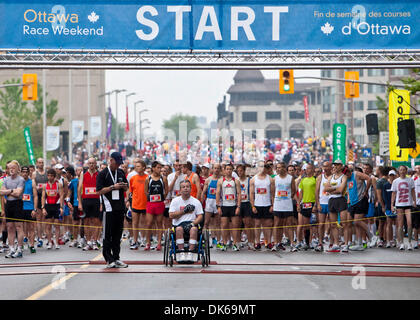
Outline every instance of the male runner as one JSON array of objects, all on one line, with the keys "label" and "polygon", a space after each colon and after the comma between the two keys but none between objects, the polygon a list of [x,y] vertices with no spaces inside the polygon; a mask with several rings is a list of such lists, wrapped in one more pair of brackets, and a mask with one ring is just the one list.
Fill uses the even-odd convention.
[{"label": "male runner", "polygon": [[325,224],[327,220],[329,211],[328,204],[330,197],[330,195],[325,191],[325,187],[330,179],[332,174],[332,166],[330,162],[326,161],[322,165],[323,172],[317,179],[316,194],[315,192],[316,197],[316,201],[318,209],[318,215],[319,227],[318,225],[319,243],[315,250],[315,251],[322,252],[323,250],[323,239],[325,232]]},{"label": "male runner", "polygon": [[45,219],[48,223],[46,227],[47,235],[48,242],[47,249],[51,249],[53,244],[52,235],[52,226],[55,225],[55,249],[60,249],[58,241],[60,238],[60,219],[63,215],[64,209],[64,195],[63,186],[60,182],[56,180],[56,171],[53,169],[49,169],[47,172],[48,179],[46,184],[44,185],[42,195],[42,204],[43,214],[45,215]]},{"label": "male runner", "polygon": [[70,166],[66,168],[66,176],[69,182],[68,190],[68,194],[66,196],[66,202],[71,212],[73,228],[72,232],[73,240],[70,242],[69,247],[77,247],[79,237],[81,237],[80,231],[82,218],[80,214],[84,212],[79,210],[79,202],[78,193],[79,179],[73,167]]},{"label": "male runner", "polygon": [[415,173],[412,179],[413,179],[415,187],[416,201],[416,203],[415,212],[412,212],[412,221],[413,225],[414,241],[413,247],[414,249],[418,249],[418,236],[420,229],[420,165],[416,165],[415,168]]},{"label": "male runner", "polygon": [[254,244],[255,242],[254,219],[253,218],[252,208],[250,202],[250,183],[251,177],[246,177],[246,166],[240,163],[237,167],[238,180],[239,180],[241,188],[241,199],[240,216],[244,225],[245,233],[247,237],[248,245],[248,250],[255,250]]},{"label": "male runner", "polygon": [[287,173],[286,165],[283,161],[276,165],[276,170],[277,174],[274,179],[275,187],[275,193],[273,209],[274,211],[274,240],[276,244],[273,248],[274,252],[279,249],[285,250],[281,242],[283,233],[289,239],[293,239],[293,230],[287,226],[292,226],[293,210],[293,201],[296,191],[295,178]]},{"label": "male runner", "polygon": [[79,211],[85,214],[84,223],[85,237],[87,241],[86,246],[82,249],[85,251],[92,250],[98,250],[97,242],[99,239],[101,222],[99,216],[101,213],[99,196],[96,190],[97,178],[98,175],[96,159],[92,157],[88,159],[88,170],[81,176],[78,188],[78,207]]},{"label": "male runner", "polygon": [[221,250],[226,252],[227,248],[226,243],[230,238],[230,233],[228,229],[230,228],[234,229],[232,233],[233,239],[232,251],[240,251],[240,220],[241,192],[239,180],[232,177],[233,169],[234,169],[232,164],[227,164],[225,167],[225,176],[219,179],[217,183],[216,198],[216,205],[218,209],[218,213],[221,217],[221,225],[223,242]]},{"label": "male runner", "polygon": [[36,253],[35,244],[34,245],[35,237],[36,209],[38,205],[38,193],[36,187],[35,180],[29,179],[30,171],[28,166],[23,166],[21,170],[22,177],[24,178],[25,182],[22,199],[23,201],[23,219],[27,221],[24,222],[29,243],[30,253]]},{"label": "male runner", "polygon": [[37,188],[38,196],[39,202],[38,200],[37,214],[36,218],[38,222],[36,228],[37,226],[37,234],[38,242],[37,247],[43,247],[43,242],[42,238],[45,233],[45,225],[43,222],[45,221],[45,217],[40,206],[44,205],[41,203],[42,193],[43,188],[47,181],[48,180],[46,171],[44,168],[44,158],[38,158],[36,162],[36,170],[32,176],[32,180],[34,180]]},{"label": "male runner", "polygon": [[259,173],[250,180],[250,200],[252,208],[254,214],[256,231],[255,234],[255,248],[260,251],[261,247],[260,242],[261,231],[260,227],[262,227],[267,250],[271,250],[273,246],[271,240],[273,221],[273,206],[275,186],[274,181],[268,174],[270,166],[261,161],[258,164]]},{"label": "male runner", "polygon": [[201,199],[201,188],[199,176],[196,173],[192,172],[192,166],[191,162],[187,162],[187,163],[182,165],[182,173],[186,175],[185,179],[190,181],[191,185],[191,196],[192,196],[198,199]]}]

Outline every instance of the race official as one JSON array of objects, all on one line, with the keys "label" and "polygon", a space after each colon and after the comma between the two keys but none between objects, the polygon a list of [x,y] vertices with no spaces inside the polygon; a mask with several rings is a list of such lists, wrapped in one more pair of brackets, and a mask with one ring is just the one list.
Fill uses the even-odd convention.
[{"label": "race official", "polygon": [[124,220],[126,209],[125,205],[124,192],[128,190],[128,183],[123,170],[119,169],[119,167],[123,162],[122,156],[118,151],[111,154],[108,167],[99,172],[97,177],[96,188],[97,193],[102,196],[105,214],[103,223],[104,227],[103,244],[103,255],[107,263],[107,268],[124,268],[128,265],[120,260],[121,243],[121,237],[123,232]]}]

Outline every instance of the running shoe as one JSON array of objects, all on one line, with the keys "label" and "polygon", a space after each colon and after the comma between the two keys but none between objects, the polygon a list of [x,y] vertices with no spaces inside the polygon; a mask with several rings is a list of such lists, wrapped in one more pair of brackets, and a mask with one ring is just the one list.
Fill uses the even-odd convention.
[{"label": "running shoe", "polygon": [[31,245],[30,249],[30,253],[36,253],[36,250],[33,245],[32,247]]},{"label": "running shoe", "polygon": [[393,239],[391,242],[391,247],[396,247],[396,243]]},{"label": "running shoe", "polygon": [[28,238],[26,237],[24,237],[23,242],[26,243],[28,242]]},{"label": "running shoe", "polygon": [[375,235],[373,236],[372,237],[369,242],[369,247],[371,248],[376,246],[378,239],[379,238]]},{"label": "running shoe", "polygon": [[14,256],[15,252],[12,250],[10,250],[8,254],[5,255],[5,258],[14,258]]},{"label": "running shoe", "polygon": [[304,251],[308,250],[309,246],[305,243],[307,242],[303,242],[301,245],[301,249],[306,250]]},{"label": "running shoe", "polygon": [[120,260],[116,260],[115,263],[115,267],[118,268],[127,268],[128,266],[128,265]]},{"label": "running shoe", "polygon": [[151,247],[149,243],[147,243],[145,247],[144,251],[150,251]]},{"label": "running shoe", "polygon": [[388,241],[386,244],[386,248],[391,248],[391,243]]},{"label": "running shoe", "polygon": [[23,256],[23,254],[21,250],[17,250],[13,255],[12,258],[22,258]]},{"label": "running shoe", "polygon": [[382,248],[384,246],[384,242],[381,240],[379,240],[377,244],[377,247]]},{"label": "running shoe", "polygon": [[65,240],[64,242],[61,238],[58,240],[58,244],[61,245],[65,245]]},{"label": "running shoe", "polygon": [[158,251],[161,251],[162,246],[161,245],[159,242],[156,247],[157,252]]},{"label": "running shoe", "polygon": [[363,245],[363,246],[366,250],[368,247],[367,243],[364,242]]},{"label": "running shoe", "polygon": [[256,251],[256,249],[252,243],[248,243],[248,250]]},{"label": "running shoe", "polygon": [[254,246],[255,250],[261,250],[261,244],[260,243],[256,243]]},{"label": "running shoe", "polygon": [[52,249],[52,244],[50,243],[47,244],[47,248],[48,250]]},{"label": "running shoe", "polygon": [[290,252],[295,252],[299,251],[299,250],[297,246],[298,245],[291,245],[291,249]]},{"label": "running shoe", "polygon": [[112,268],[116,268],[116,263],[114,262],[110,262],[112,263],[108,263],[106,267],[107,269]]},{"label": "running shoe", "polygon": [[145,247],[146,245],[146,243],[144,239],[143,238],[140,242],[140,247]]},{"label": "running shoe", "polygon": [[60,249],[60,246],[57,244],[55,244],[55,248],[56,250]]},{"label": "running shoe", "polygon": [[235,244],[232,246],[232,250],[235,251],[240,251],[239,247]]},{"label": "running shoe", "polygon": [[186,255],[185,259],[188,261],[193,261],[193,253],[191,252],[187,252]]},{"label": "running shoe", "polygon": [[418,249],[418,241],[415,241],[413,247],[413,249]]},{"label": "running shoe", "polygon": [[212,238],[212,244],[215,246],[217,246],[218,242],[217,244],[217,239],[216,238]]},{"label": "running shoe", "polygon": [[327,251],[330,252],[340,252],[340,247],[338,245],[334,245]]},{"label": "running shoe", "polygon": [[221,251],[227,251],[227,245],[222,245]]},{"label": "running shoe", "polygon": [[216,249],[221,250],[222,248],[222,244],[221,243],[217,243],[216,248]]},{"label": "running shoe", "polygon": [[350,246],[349,249],[351,251],[363,251],[365,250],[363,246],[359,245],[352,245],[354,246]]},{"label": "running shoe", "polygon": [[130,245],[130,250],[138,250],[139,245],[137,244],[139,243],[135,242],[134,243]]},{"label": "running shoe", "polygon": [[320,244],[319,244],[315,247],[315,251],[318,252],[322,252],[323,250],[323,246]]},{"label": "running shoe", "polygon": [[99,248],[96,242],[97,241],[95,241],[92,246],[92,249],[95,250],[99,250]]},{"label": "running shoe", "polygon": [[347,245],[344,245],[343,247],[342,245],[341,252],[345,252],[345,253],[349,252],[349,249]]},{"label": "running shoe", "polygon": [[402,242],[399,246],[399,250],[403,251],[404,249],[405,251],[405,247],[403,243]]},{"label": "running shoe", "polygon": [[284,251],[286,249],[283,245],[282,243],[278,243],[276,246],[277,252],[279,250],[283,250]]},{"label": "running shoe", "polygon": [[407,249],[408,251],[412,251],[413,249],[412,243],[410,241],[407,245]]},{"label": "running shoe", "polygon": [[39,248],[43,247],[43,241],[42,240],[38,240],[37,247]]}]

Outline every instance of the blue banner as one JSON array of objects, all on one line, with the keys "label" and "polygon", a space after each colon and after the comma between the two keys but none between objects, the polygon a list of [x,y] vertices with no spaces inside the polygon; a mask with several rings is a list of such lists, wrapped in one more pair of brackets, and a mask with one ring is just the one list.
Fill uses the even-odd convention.
[{"label": "blue banner", "polygon": [[151,1],[137,0],[112,1],[102,0],[63,0],[58,3],[45,0],[23,1],[0,0],[0,48],[43,49],[64,49],[163,50],[179,50],[183,49],[202,50],[299,50],[392,49],[420,49],[420,36],[418,20],[420,16],[419,1],[407,0],[398,2],[385,0],[355,1],[284,0],[228,0],[224,1],[182,0]]}]

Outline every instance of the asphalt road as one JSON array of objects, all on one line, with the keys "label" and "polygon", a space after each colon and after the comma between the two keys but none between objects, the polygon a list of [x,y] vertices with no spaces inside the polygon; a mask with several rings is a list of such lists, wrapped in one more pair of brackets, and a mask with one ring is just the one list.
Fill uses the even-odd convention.
[{"label": "asphalt road", "polygon": [[172,268],[162,265],[163,252],[146,252],[141,249],[137,251],[129,250],[127,240],[122,245],[121,258],[130,265],[125,269],[106,269],[100,250],[84,252],[80,249],[63,246],[58,250],[39,249],[35,255],[25,250],[23,259],[5,259],[4,254],[0,254],[0,276],[1,282],[0,299],[70,300],[74,299],[91,300],[175,300],[191,299],[206,300],[212,299],[231,300],[274,300],[319,299],[323,300],[346,299],[419,299],[420,277],[420,251],[402,252],[396,249],[374,248],[361,252],[340,253],[292,252],[254,252],[243,249],[239,252],[220,252],[212,249],[212,265],[202,269],[201,264],[191,265],[183,265],[175,264]]}]

